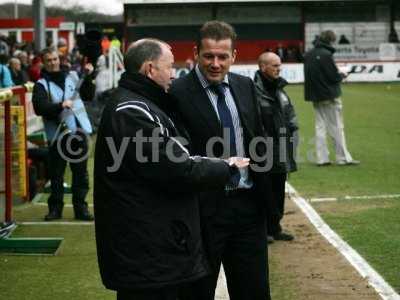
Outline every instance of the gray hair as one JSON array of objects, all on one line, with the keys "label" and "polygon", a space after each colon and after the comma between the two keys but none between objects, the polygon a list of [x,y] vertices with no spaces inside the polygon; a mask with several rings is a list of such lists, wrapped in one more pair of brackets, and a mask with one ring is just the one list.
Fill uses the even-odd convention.
[{"label": "gray hair", "polygon": [[17,64],[20,63],[18,64],[22,63],[19,61],[21,60],[15,57],[11,57],[13,58],[10,58],[9,63],[9,65],[13,64]]},{"label": "gray hair", "polygon": [[47,54],[51,54],[55,52],[58,56],[58,52],[56,48],[52,46],[44,48],[40,52],[40,58],[41,56],[42,60],[44,60],[44,56],[49,55]]},{"label": "gray hair", "polygon": [[128,73],[138,73],[143,65],[146,61],[153,61],[159,59],[162,53],[162,49],[161,46],[164,42],[154,39],[143,39],[133,43],[129,48],[124,57],[124,62],[125,68]]}]

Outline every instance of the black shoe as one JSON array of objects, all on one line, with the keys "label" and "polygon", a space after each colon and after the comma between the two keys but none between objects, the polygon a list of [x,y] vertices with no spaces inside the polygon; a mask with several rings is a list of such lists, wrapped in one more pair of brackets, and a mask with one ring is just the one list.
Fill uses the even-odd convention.
[{"label": "black shoe", "polygon": [[272,244],[274,241],[274,240],[273,236],[269,235],[267,235],[267,242],[268,244]]},{"label": "black shoe", "polygon": [[274,235],[273,236],[274,240],[289,241],[293,240],[294,238],[294,236],[290,234],[282,232],[281,232],[279,233],[278,233]]},{"label": "black shoe", "polygon": [[62,214],[60,210],[54,209],[52,210],[49,211],[49,212],[44,218],[45,221],[50,221],[57,220],[62,218]]},{"label": "black shoe", "polygon": [[93,221],[94,219],[93,215],[90,214],[89,211],[85,210],[78,213],[75,213],[75,219],[85,221]]}]

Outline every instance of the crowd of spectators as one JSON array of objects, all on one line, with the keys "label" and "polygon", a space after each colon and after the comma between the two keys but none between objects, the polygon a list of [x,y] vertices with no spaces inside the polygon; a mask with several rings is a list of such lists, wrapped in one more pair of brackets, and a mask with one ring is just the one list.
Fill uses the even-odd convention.
[{"label": "crowd of spectators", "polygon": [[[17,43],[4,36],[0,35],[0,88],[8,88],[14,86],[22,85],[29,81],[31,82],[35,82],[40,79],[40,74],[42,67],[42,62],[39,54],[34,52],[32,43]],[[71,53],[68,53],[66,40],[61,38],[58,42],[56,46],[60,55],[61,63],[63,68],[76,71],[79,73],[81,72],[81,65],[82,57],[78,50],[74,48]],[[52,41],[47,41],[48,46],[53,45]]]},{"label": "crowd of spectators", "polygon": [[275,49],[271,48],[266,49],[265,52],[272,52],[278,55],[281,60],[281,62],[289,62],[294,63],[299,62],[303,62],[303,60],[304,48],[302,42],[297,45],[288,45],[286,48],[282,43],[278,43]]}]

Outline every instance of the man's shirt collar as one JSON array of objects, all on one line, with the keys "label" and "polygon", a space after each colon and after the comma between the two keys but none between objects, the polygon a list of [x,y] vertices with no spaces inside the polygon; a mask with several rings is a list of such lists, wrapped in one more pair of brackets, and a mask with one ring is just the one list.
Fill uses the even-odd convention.
[{"label": "man's shirt collar", "polygon": [[[210,85],[212,85],[204,76],[201,72],[199,68],[198,63],[195,68],[195,70],[197,77],[198,77],[203,88],[205,89],[209,88]],[[229,86],[228,74],[226,74],[222,82],[224,85]]]}]

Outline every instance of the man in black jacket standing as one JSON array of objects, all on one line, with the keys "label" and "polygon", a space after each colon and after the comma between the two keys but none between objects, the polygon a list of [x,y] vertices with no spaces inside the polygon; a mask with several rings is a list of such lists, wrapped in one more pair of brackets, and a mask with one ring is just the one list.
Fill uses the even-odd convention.
[{"label": "man in black jacket standing", "polygon": [[[227,154],[250,157],[257,153],[255,139],[264,135],[258,109],[253,82],[250,78],[228,72],[236,56],[235,44],[236,34],[229,24],[217,21],[211,21],[203,24],[194,52],[198,65],[187,75],[174,81],[170,91],[178,100],[177,110],[180,114],[191,141],[191,150],[195,155],[222,157]],[[212,270],[212,274],[192,287],[194,299],[213,300],[221,263],[223,264],[226,276],[230,298],[237,300],[263,300],[270,299],[268,279],[268,267],[265,225],[265,202],[267,201],[268,185],[262,172],[255,172],[259,164],[254,163],[251,168],[246,168],[241,171],[237,188],[226,187],[225,191],[208,191],[201,194],[200,203],[203,236]],[[211,143],[222,139],[227,142]],[[265,162],[266,156],[259,163]]]},{"label": "man in black jacket standing", "polygon": [[117,89],[112,93],[103,113],[96,144],[94,179],[94,199],[96,223],[96,236],[99,266],[104,285],[109,289],[117,290],[117,300],[176,300],[180,294],[185,283],[196,281],[207,274],[208,267],[205,259],[200,234],[199,209],[195,192],[203,190],[222,190],[238,172],[237,167],[246,167],[249,160],[232,158],[225,160],[191,156],[179,136],[179,132],[170,118],[173,99],[167,92],[173,77],[173,68],[174,58],[169,46],[162,41],[150,39],[136,41],[128,50],[124,59],[126,71],[122,76]]},{"label": "man in black jacket standing", "polygon": [[286,80],[280,77],[281,64],[281,60],[279,56],[272,52],[267,52],[260,55],[258,61],[259,69],[256,73],[254,79],[256,90],[257,99],[260,105],[261,116],[267,136],[273,138],[273,166],[270,172],[272,191],[271,201],[267,201],[269,205],[267,219],[267,224],[268,242],[272,242],[276,240],[290,241],[294,238],[291,234],[283,232],[280,223],[284,214],[285,192],[285,184],[288,173],[296,171],[297,167],[295,157],[298,134],[298,123],[294,108],[288,96],[284,91],[284,87],[288,84]]},{"label": "man in black jacket standing", "polygon": [[304,59],[305,95],[305,100],[313,102],[315,114],[316,148],[316,158],[318,166],[326,166],[331,164],[329,157],[329,152],[326,141],[326,131],[331,136],[335,144],[336,162],[339,165],[357,165],[361,162],[353,159],[346,146],[342,113],[341,89],[340,84],[347,74],[339,72],[333,58],[333,54],[335,50],[332,46],[336,39],[335,33],[329,30],[321,33],[320,37],[315,43],[314,48],[306,53]]}]

